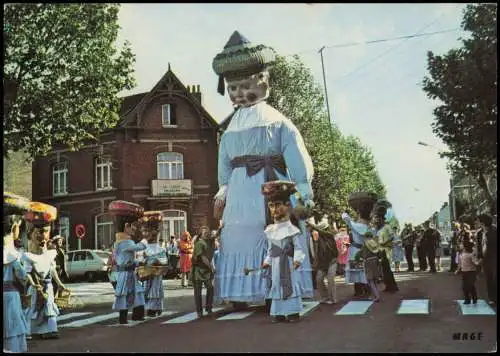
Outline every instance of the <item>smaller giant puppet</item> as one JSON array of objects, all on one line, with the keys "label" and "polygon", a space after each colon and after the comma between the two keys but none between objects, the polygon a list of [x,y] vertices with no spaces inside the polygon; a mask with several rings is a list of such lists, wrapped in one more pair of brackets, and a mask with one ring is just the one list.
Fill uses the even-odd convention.
[{"label": "smaller giant puppet", "polygon": [[116,239],[113,250],[116,266],[116,277],[115,300],[112,309],[119,311],[119,324],[128,324],[127,316],[129,308],[132,308],[132,320],[144,320],[145,307],[144,289],[136,273],[136,269],[135,252],[145,250],[148,246],[147,240],[143,239],[136,243],[134,240],[138,233],[139,225],[138,221],[142,216],[144,212],[143,208],[137,204],[125,201],[117,200],[110,203],[108,207],[109,214],[113,216],[116,233]]},{"label": "smaller giant puppet", "polygon": [[4,233],[3,258],[3,348],[4,352],[14,352],[16,353],[27,352],[27,344],[26,340],[29,333],[29,329],[23,311],[22,299],[28,286],[32,286],[41,291],[43,287],[35,284],[21,262],[21,254],[15,247],[15,241],[18,241],[20,235],[19,231],[23,216],[29,209],[29,200],[11,193],[4,192],[3,215],[3,229]]},{"label": "smaller giant puppet", "polygon": [[36,290],[32,287],[27,291],[32,297],[30,307],[27,312],[27,318],[31,323],[31,334],[36,335],[43,339],[59,338],[57,323],[57,317],[60,313],[55,301],[53,282],[57,283],[59,291],[70,292],[61,281],[57,272],[57,267],[55,259],[58,252],[54,249],[48,249],[48,244],[50,240],[51,229],[51,225],[57,217],[57,209],[50,205],[39,202],[30,202],[30,209],[25,215],[25,220],[31,225],[31,229],[29,233],[28,252],[23,255],[23,262],[30,273],[34,281],[42,286],[42,290]]},{"label": "smaller giant puppet", "polygon": [[298,321],[302,307],[301,290],[297,270],[303,262],[306,256],[304,249],[299,238],[301,231],[290,219],[291,215],[290,195],[296,193],[295,184],[287,181],[273,181],[262,184],[262,194],[268,198],[268,207],[275,223],[267,226],[265,230],[269,245],[262,267],[271,269],[269,298],[272,300],[271,304],[270,315],[274,317],[273,322]]}]

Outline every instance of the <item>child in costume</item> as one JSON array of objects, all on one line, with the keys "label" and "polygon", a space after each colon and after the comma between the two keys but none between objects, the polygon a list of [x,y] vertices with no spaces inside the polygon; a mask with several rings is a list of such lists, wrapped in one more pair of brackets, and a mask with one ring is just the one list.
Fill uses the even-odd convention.
[{"label": "child in costume", "polygon": [[262,194],[268,198],[268,206],[274,222],[266,227],[265,232],[269,245],[262,267],[271,269],[271,283],[268,297],[272,300],[271,304],[270,315],[274,317],[273,322],[298,321],[302,307],[301,289],[297,270],[303,262],[306,256],[299,237],[301,230],[291,222],[290,217],[291,204],[290,195],[296,193],[295,184],[287,181],[273,181],[262,184]]},{"label": "child in costume", "polygon": [[359,192],[350,194],[348,203],[356,212],[358,216],[358,221],[353,221],[351,217],[345,211],[342,215],[342,218],[350,229],[352,234],[352,242],[349,246],[348,253],[348,260],[345,271],[345,283],[354,283],[355,289],[355,297],[365,297],[369,292],[367,285],[367,281],[363,263],[355,259],[356,255],[363,246],[366,232],[370,231],[370,214],[377,199],[377,195],[370,192]]},{"label": "child in costume", "polygon": [[363,262],[364,270],[368,285],[371,291],[372,297],[375,302],[379,302],[380,296],[377,285],[377,280],[379,276],[379,267],[378,269],[379,262],[379,258],[380,246],[377,238],[373,232],[369,230],[364,235],[365,240],[361,249],[356,253],[355,259]]},{"label": "child in costume", "polygon": [[[219,190],[216,195],[214,212],[217,220],[222,219],[224,226],[220,238],[220,252],[216,269],[215,282],[217,299],[232,302],[236,308],[243,308],[249,303],[263,302],[268,292],[266,282],[258,272],[247,276],[242,272],[235,274],[234,271],[243,271],[248,264],[259,265],[266,254],[267,242],[264,227],[272,223],[265,198],[260,193],[261,185],[268,181],[293,179],[306,207],[313,208],[313,192],[311,184],[313,176],[313,165],[300,133],[291,121],[275,109],[267,104],[266,100],[269,96],[269,68],[275,60],[275,54],[273,49],[264,45],[253,44],[235,30],[221,53],[213,59],[213,69],[219,77],[219,93],[224,96],[226,80],[229,97],[236,110],[222,125],[225,129],[220,141],[218,160],[218,172]],[[301,231],[299,238],[307,256],[297,271],[302,295],[311,299],[314,295],[312,286],[311,269],[304,221],[300,221]],[[292,198],[292,207],[299,203],[296,199]]]},{"label": "child in costume", "polygon": [[[167,267],[168,262],[165,248],[162,248],[157,241],[160,230],[160,224],[162,220],[162,215],[160,211],[146,211],[140,221],[142,236],[148,240],[148,248],[143,252],[145,266]],[[161,315],[164,305],[163,272],[159,274],[152,276],[144,281],[145,298],[146,304],[145,308],[148,316],[152,317],[156,315]]]},{"label": "child in costume", "polygon": [[132,320],[144,320],[144,290],[136,274],[135,252],[145,250],[148,245],[146,240],[144,239],[137,243],[133,241],[137,233],[137,222],[144,212],[143,208],[136,204],[129,202],[117,200],[110,203],[108,207],[109,214],[113,216],[114,223],[116,231],[116,239],[113,252],[116,259],[116,277],[115,300],[111,309],[119,311],[119,324],[128,324],[127,317],[128,309],[133,308],[132,316]]}]

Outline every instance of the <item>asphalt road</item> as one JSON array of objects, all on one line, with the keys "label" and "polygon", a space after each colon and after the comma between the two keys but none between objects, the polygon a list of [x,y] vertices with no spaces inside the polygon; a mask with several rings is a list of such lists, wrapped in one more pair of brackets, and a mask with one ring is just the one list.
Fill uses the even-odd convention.
[{"label": "asphalt road", "polygon": [[[66,313],[66,319],[59,322],[61,336],[60,340],[31,340],[28,345],[30,352],[230,352],[308,353],[329,352],[418,352],[429,353],[439,352],[462,353],[491,352],[496,350],[497,334],[496,307],[483,307],[493,315],[466,315],[457,301],[461,299],[461,278],[445,272],[434,274],[422,272],[396,274],[400,291],[395,294],[382,293],[382,302],[370,304],[367,310],[357,315],[339,315],[353,304],[353,287],[339,282],[337,286],[337,297],[339,301],[336,305],[322,305],[310,301],[305,304],[309,310],[298,324],[272,324],[270,319],[260,308],[252,307],[244,313],[234,313],[230,307],[226,306],[212,317],[190,320],[189,316],[195,311],[190,289],[181,297],[167,297],[166,309],[170,314],[128,326],[117,326],[117,313],[111,313],[110,306],[88,306],[80,310],[71,310]],[[428,314],[398,315],[399,307],[416,299],[428,304]],[[79,321],[108,315],[108,319],[85,325],[78,325]],[[485,299],[484,282],[481,277],[477,284],[480,298]],[[463,339],[465,334],[468,340],[455,340],[458,332]],[[73,319],[70,314],[88,313]],[[73,323],[74,327],[63,326]],[[484,308],[478,305],[476,311]]]}]

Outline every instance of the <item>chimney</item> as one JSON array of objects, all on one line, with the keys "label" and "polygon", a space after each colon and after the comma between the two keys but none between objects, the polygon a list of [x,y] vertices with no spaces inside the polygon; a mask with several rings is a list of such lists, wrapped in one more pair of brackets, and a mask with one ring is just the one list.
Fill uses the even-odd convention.
[{"label": "chimney", "polygon": [[201,105],[202,103],[202,98],[200,90],[200,85],[192,85],[191,90],[191,94],[198,100]]}]

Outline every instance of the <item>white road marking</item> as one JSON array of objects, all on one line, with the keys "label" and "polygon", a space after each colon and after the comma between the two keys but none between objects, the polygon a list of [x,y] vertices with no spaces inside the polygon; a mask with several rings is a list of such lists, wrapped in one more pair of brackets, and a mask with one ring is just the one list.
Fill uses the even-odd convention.
[{"label": "white road marking", "polygon": [[128,320],[128,324],[119,324],[119,323],[108,325],[108,327],[112,327],[123,326],[132,327],[143,323],[149,321],[163,317],[178,313],[178,311],[163,311],[161,315],[153,317],[148,317],[146,316],[144,320]]},{"label": "white road marking", "polygon": [[103,321],[115,318],[118,319],[120,313],[116,312],[111,313],[97,316],[81,320],[77,320],[69,323],[67,324],[59,325],[60,328],[68,328],[66,327],[72,328],[85,326],[89,325]]},{"label": "white road marking", "polygon": [[[176,324],[185,323],[198,319],[198,317],[197,312],[193,312],[184,315],[161,323],[162,324]],[[214,313],[224,309],[226,308],[218,307],[213,309]]]},{"label": "white road marking", "polygon": [[397,312],[397,314],[401,315],[408,314],[412,315],[415,314],[429,314],[429,300],[427,299],[416,299],[414,300],[403,300]]},{"label": "white road marking", "polygon": [[255,313],[255,311],[251,311],[247,312],[240,311],[238,312],[234,312],[223,316],[215,320],[238,320],[243,319]]},{"label": "white road marking", "polygon": [[73,318],[90,314],[92,314],[92,312],[73,312],[75,313],[64,314],[57,317],[57,320],[58,322]]},{"label": "white road marking", "polygon": [[305,315],[314,309],[319,305],[319,302],[315,301],[311,302],[306,301],[305,303],[304,301],[302,302],[303,306],[303,310],[300,312],[300,316],[304,316]]},{"label": "white road marking", "polygon": [[485,300],[479,299],[476,304],[472,304],[472,303],[467,305],[463,304],[465,300],[459,300],[455,301],[459,304],[462,314],[463,315],[496,315],[496,312],[487,304]]},{"label": "white road marking", "polygon": [[366,313],[374,302],[372,301],[350,301],[345,305],[344,305],[340,310],[335,313],[335,315],[361,315],[366,314]]}]

